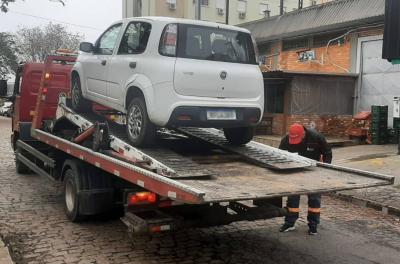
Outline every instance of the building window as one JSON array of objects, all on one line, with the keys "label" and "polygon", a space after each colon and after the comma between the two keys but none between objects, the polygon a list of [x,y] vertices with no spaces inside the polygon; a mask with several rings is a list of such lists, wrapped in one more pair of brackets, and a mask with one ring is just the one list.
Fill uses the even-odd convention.
[{"label": "building window", "polygon": [[237,9],[239,16],[240,19],[244,19],[246,17],[247,5],[247,1],[241,0],[239,0],[237,3]]},{"label": "building window", "polygon": [[219,15],[224,15],[226,6],[226,0],[217,0],[216,3],[216,8]]},{"label": "building window", "polygon": [[267,85],[266,83],[265,101],[266,103],[265,108],[265,112],[268,113],[283,113],[284,111],[284,101],[285,83],[268,83]]},{"label": "building window", "polygon": [[309,48],[309,38],[296,38],[298,39],[283,40],[282,47],[282,51],[287,51],[291,50],[304,49]]},{"label": "building window", "polygon": [[201,0],[201,5],[204,6],[209,6],[209,0]]},{"label": "building window", "polygon": [[259,4],[259,14],[262,15],[266,16],[267,12],[270,12],[268,6],[268,4],[264,2],[263,2]]},{"label": "building window", "polygon": [[345,32],[338,32],[333,34],[331,33],[329,34],[317,35],[313,37],[313,42],[312,47],[316,48],[317,47],[323,47],[327,45],[330,40],[336,39],[334,42],[331,42],[331,44],[342,44],[345,42],[345,38],[343,37],[339,39],[337,39],[336,38],[340,36]]},{"label": "building window", "polygon": [[166,0],[167,5],[168,3],[169,9],[174,10],[176,9],[176,0]]}]

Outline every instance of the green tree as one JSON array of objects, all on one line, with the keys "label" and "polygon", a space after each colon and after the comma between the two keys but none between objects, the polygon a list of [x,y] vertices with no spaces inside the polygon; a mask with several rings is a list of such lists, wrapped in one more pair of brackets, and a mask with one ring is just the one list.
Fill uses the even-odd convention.
[{"label": "green tree", "polygon": [[0,32],[0,79],[6,79],[8,75],[14,74],[18,66],[18,50],[16,45],[15,38],[14,36],[8,33]]},{"label": "green tree", "polygon": [[[0,10],[3,12],[7,12],[9,8],[8,6],[10,2],[11,3],[12,3],[16,1],[17,0],[0,0]],[[57,2],[63,4],[61,5],[65,6],[65,2],[67,1],[64,0],[48,0],[52,2]]]},{"label": "green tree", "polygon": [[77,50],[83,38],[83,36],[77,33],[69,32],[65,26],[58,24],[49,23],[45,28],[35,27],[31,28],[25,27],[22,28],[16,33],[17,37],[17,44],[21,51],[22,58],[26,61],[41,62],[50,54],[59,49]]}]

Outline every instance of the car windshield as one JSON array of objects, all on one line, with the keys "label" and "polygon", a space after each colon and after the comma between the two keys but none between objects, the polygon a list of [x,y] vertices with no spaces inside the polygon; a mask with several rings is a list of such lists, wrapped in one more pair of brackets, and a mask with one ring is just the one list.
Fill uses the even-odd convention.
[{"label": "car windshield", "polygon": [[179,30],[178,57],[196,59],[217,61],[250,64],[256,64],[256,57],[251,35],[248,33],[237,31],[211,27],[183,24],[179,24]]}]

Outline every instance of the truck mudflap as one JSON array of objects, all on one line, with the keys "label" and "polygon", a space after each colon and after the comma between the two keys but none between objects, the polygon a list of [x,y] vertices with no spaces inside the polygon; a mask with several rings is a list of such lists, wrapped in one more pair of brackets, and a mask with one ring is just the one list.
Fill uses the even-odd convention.
[{"label": "truck mudflap", "polygon": [[95,215],[99,214],[104,213],[111,210],[114,205],[113,201],[114,189],[95,189],[93,190],[81,190],[79,193],[79,213],[83,215]]}]

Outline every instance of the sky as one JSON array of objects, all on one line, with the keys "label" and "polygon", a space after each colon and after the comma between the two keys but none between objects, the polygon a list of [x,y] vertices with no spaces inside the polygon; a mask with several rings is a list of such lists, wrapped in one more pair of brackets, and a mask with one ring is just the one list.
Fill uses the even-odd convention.
[{"label": "sky", "polygon": [[50,22],[64,24],[70,32],[83,34],[85,41],[95,42],[99,35],[112,23],[122,18],[122,0],[65,0],[66,4],[64,7],[59,3],[48,0],[17,0],[9,5],[9,12],[6,13],[0,12],[0,32],[16,32],[22,26],[32,27],[37,26],[44,26]]}]

